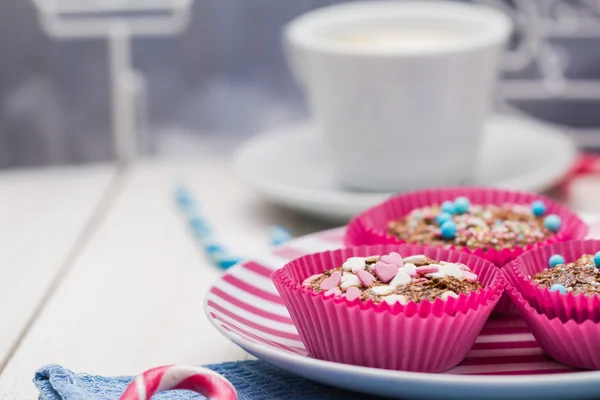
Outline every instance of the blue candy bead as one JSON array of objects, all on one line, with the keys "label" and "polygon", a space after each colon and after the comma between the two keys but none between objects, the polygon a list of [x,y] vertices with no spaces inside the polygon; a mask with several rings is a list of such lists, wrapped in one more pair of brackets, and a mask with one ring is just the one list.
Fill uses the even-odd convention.
[{"label": "blue candy bead", "polygon": [[205,220],[198,216],[190,218],[189,223],[197,237],[203,239],[212,236],[212,230],[208,225]]},{"label": "blue candy bead", "polygon": [[451,239],[456,237],[457,229],[457,228],[456,224],[452,221],[447,221],[442,224],[440,228],[442,237],[446,239]]},{"label": "blue candy bead", "polygon": [[555,284],[551,286],[550,291],[550,292],[554,292],[557,291],[561,294],[565,294],[567,293],[567,289],[561,284]]},{"label": "blue candy bead", "polygon": [[546,217],[544,221],[544,224],[546,228],[553,232],[557,232],[560,229],[562,222],[560,217],[554,214],[551,214]]},{"label": "blue candy bead", "polygon": [[456,213],[459,214],[463,214],[468,212],[470,208],[470,202],[468,198],[464,197],[459,197],[455,199],[454,204],[454,208]]},{"label": "blue candy bead", "polygon": [[272,246],[278,246],[282,244],[287,242],[292,239],[292,235],[288,229],[282,226],[275,226],[270,229],[269,234]]},{"label": "blue candy bead", "polygon": [[531,204],[531,208],[534,215],[539,217],[544,215],[546,211],[546,205],[541,201],[535,201]]},{"label": "blue candy bead", "polygon": [[205,247],[206,252],[213,255],[221,255],[226,254],[226,250],[223,246],[216,244],[207,244]]},{"label": "blue candy bead", "polygon": [[452,201],[444,201],[441,207],[441,211],[448,214],[452,215],[455,213],[455,209],[454,204]]},{"label": "blue candy bead", "polygon": [[552,269],[553,268],[558,265],[562,264],[566,264],[565,263],[564,257],[558,254],[554,254],[556,255],[552,255],[549,260],[549,265]]},{"label": "blue candy bead", "polygon": [[600,251],[596,253],[595,252],[594,258],[594,262],[596,266],[596,267],[600,267]]},{"label": "blue candy bead", "polygon": [[446,212],[440,212],[442,213],[438,214],[435,218],[438,224],[441,225],[448,221],[452,220],[452,215]]}]

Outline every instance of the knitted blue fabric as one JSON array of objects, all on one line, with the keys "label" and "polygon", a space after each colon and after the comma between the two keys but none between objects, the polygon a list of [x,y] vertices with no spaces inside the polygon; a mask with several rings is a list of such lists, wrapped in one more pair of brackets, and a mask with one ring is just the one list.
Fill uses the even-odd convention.
[{"label": "knitted blue fabric", "polygon": [[[376,399],[367,395],[353,393],[319,384],[288,373],[282,370],[260,361],[241,361],[206,366],[223,375],[235,386],[240,400],[349,400]],[[40,392],[39,400],[117,400],[133,377],[105,377],[82,374],[76,374],[58,365],[50,365],[40,369],[35,375],[34,382]],[[202,400],[204,397],[188,391],[170,391],[153,397],[157,400]]]}]

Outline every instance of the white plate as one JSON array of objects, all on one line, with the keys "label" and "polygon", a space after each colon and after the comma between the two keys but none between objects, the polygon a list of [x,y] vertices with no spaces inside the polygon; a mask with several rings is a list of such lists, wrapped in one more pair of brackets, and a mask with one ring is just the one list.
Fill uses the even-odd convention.
[{"label": "white plate", "polygon": [[[283,127],[252,139],[240,148],[235,157],[236,169],[247,181],[272,202],[326,219],[344,221],[389,197],[392,193],[368,193],[345,190],[336,183],[333,170],[319,140],[317,127],[309,123]],[[490,186],[516,190],[537,192],[545,190],[556,184],[568,170],[575,159],[576,149],[574,142],[568,136],[552,127],[523,117],[505,115],[491,117],[485,128],[481,156],[475,165],[476,176],[470,184]]]},{"label": "white plate", "polygon": [[[518,316],[489,321],[466,360],[458,367],[441,374],[416,373],[368,368],[323,361],[309,357],[269,276],[272,271],[282,266],[287,261],[300,255],[340,247],[344,229],[335,229],[300,238],[261,257],[246,261],[230,269],[211,289],[206,298],[205,311],[210,321],[221,333],[256,357],[291,372],[322,383],[366,393],[396,397],[430,399],[434,398],[487,399],[526,398],[530,399],[597,398],[600,385],[600,371],[578,372],[545,357],[524,322]],[[586,217],[593,237],[600,237],[600,215]]]}]

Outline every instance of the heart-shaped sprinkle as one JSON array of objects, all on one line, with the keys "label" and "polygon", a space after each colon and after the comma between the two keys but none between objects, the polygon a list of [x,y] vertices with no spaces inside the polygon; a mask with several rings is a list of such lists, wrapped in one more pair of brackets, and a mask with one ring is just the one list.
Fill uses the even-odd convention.
[{"label": "heart-shaped sprinkle", "polygon": [[472,272],[463,270],[462,272],[462,276],[470,282],[474,282],[477,281],[478,276]]},{"label": "heart-shaped sprinkle", "polygon": [[388,295],[394,292],[396,288],[389,286],[377,286],[370,289],[375,295],[382,296]]},{"label": "heart-shaped sprinkle", "polygon": [[342,295],[342,291],[337,287],[333,287],[335,288],[329,289],[326,293],[325,291],[325,296],[329,296],[333,295],[333,296],[337,297]]},{"label": "heart-shaped sprinkle", "polygon": [[389,286],[396,287],[403,285],[409,284],[412,280],[412,278],[402,270],[399,270],[394,278],[390,281]]},{"label": "heart-shaped sprinkle", "polygon": [[395,303],[399,303],[405,306],[408,302],[405,296],[401,295],[397,295],[395,294],[393,295],[389,295],[384,298],[384,301],[391,305],[394,305]]},{"label": "heart-shaped sprinkle", "polygon": [[351,287],[346,291],[345,295],[347,299],[351,301],[361,296],[361,291],[359,288],[355,287]]},{"label": "heart-shaped sprinkle", "polygon": [[375,281],[375,277],[371,274],[368,272],[364,270],[358,270],[356,275],[364,287],[370,287],[373,283]]},{"label": "heart-shaped sprinkle", "polygon": [[427,257],[424,255],[415,255],[407,257],[406,257],[402,260],[406,263],[421,264],[427,262]]},{"label": "heart-shaped sprinkle", "polygon": [[349,258],[343,263],[342,267],[344,271],[351,271],[356,274],[356,270],[361,269],[365,269],[366,265],[365,259],[360,257],[353,257]]},{"label": "heart-shaped sprinkle", "polygon": [[459,296],[455,292],[451,291],[444,291],[440,297],[440,298],[445,301],[446,300],[450,297],[458,298]]},{"label": "heart-shaped sprinkle", "polygon": [[400,254],[395,252],[391,252],[390,254],[382,256],[380,260],[385,263],[395,265],[400,268],[404,267],[404,262]]},{"label": "heart-shaped sprinkle", "polygon": [[360,280],[359,279],[356,275],[352,274],[351,275],[343,276],[342,278],[340,287],[345,290],[351,287],[356,286],[360,286],[361,284]]},{"label": "heart-shaped sprinkle", "polygon": [[425,265],[427,266],[421,266],[416,268],[416,272],[423,275],[428,274],[435,273],[439,272],[439,267],[430,265]]},{"label": "heart-shaped sprinkle", "polygon": [[320,285],[320,289],[324,291],[327,291],[333,288],[338,286],[341,280],[342,276],[340,272],[336,271],[328,278],[322,281]]},{"label": "heart-shaped sprinkle", "polygon": [[410,263],[406,263],[400,270],[404,272],[410,276],[417,276],[417,268],[414,264]]},{"label": "heart-shaped sprinkle", "polygon": [[463,277],[463,272],[457,265],[453,264],[450,264],[443,267],[443,272],[447,275],[452,276],[459,279]]},{"label": "heart-shaped sprinkle", "polygon": [[377,276],[382,282],[386,283],[390,281],[394,278],[398,271],[398,266],[379,261],[375,265],[375,272]]},{"label": "heart-shaped sprinkle", "polygon": [[311,286],[314,281],[321,277],[322,274],[315,274],[305,279],[302,285],[303,286]]}]

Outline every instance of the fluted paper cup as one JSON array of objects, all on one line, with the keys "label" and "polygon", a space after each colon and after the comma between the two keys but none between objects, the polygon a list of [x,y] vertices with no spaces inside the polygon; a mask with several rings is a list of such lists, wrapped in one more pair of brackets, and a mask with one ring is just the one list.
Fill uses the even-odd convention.
[{"label": "fluted paper cup", "polygon": [[596,370],[600,368],[600,323],[589,320],[582,322],[571,320],[564,322],[557,318],[550,318],[545,314],[538,311],[525,300],[521,294],[513,287],[509,285],[507,292],[531,330],[537,342],[546,354],[559,362],[574,367]]},{"label": "fluted paper cup", "polygon": [[531,279],[534,275],[548,267],[549,258],[556,253],[562,255],[567,263],[575,261],[585,254],[594,254],[600,250],[600,240],[578,240],[559,243],[539,248],[523,255],[507,265],[504,272],[512,283],[521,293],[524,299],[532,306],[550,318],[558,318],[563,321],[572,320],[579,322],[590,320],[600,323],[600,296],[568,293],[550,292],[550,290],[537,284]]},{"label": "fluted paper cup", "polygon": [[[350,248],[308,255],[295,260],[273,273],[272,278],[309,353],[314,357],[325,360],[370,367],[410,371],[431,372],[441,372],[458,364],[464,359],[499,299],[504,289],[504,280],[499,270],[486,260],[465,253],[445,249],[411,245],[377,245]],[[410,302],[404,306],[398,303],[392,306],[384,302],[377,304],[371,301],[348,300],[344,297],[325,296],[301,285],[307,277],[340,266],[350,257],[364,257],[387,254],[393,251],[405,256],[423,254],[435,260],[464,263],[476,273],[483,287],[472,293],[443,301],[439,299],[433,302],[425,301],[418,303]]]}]

